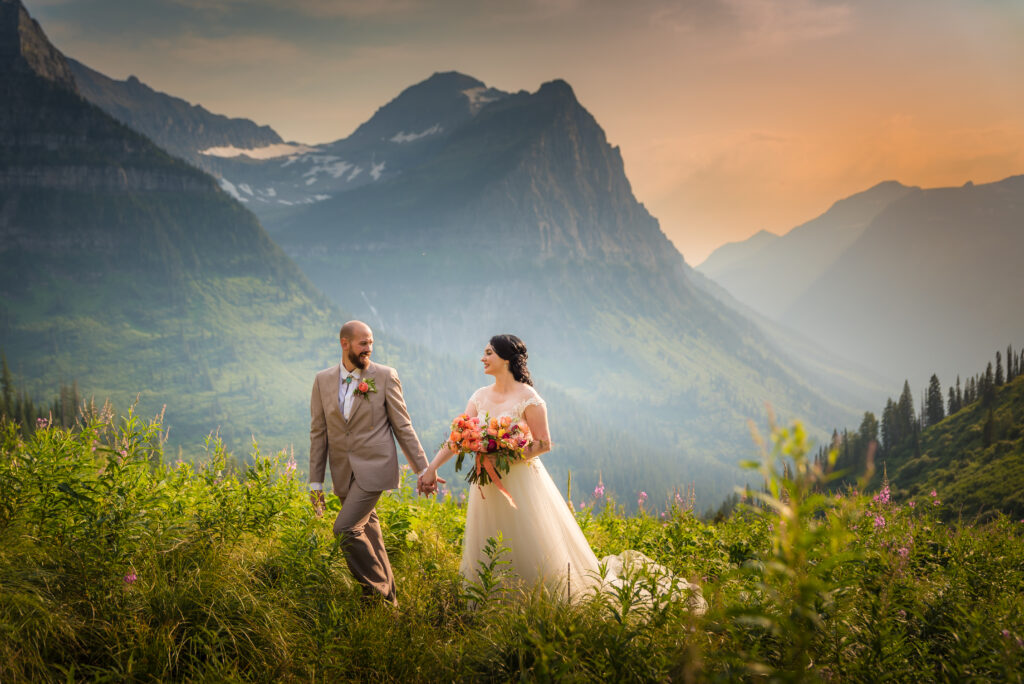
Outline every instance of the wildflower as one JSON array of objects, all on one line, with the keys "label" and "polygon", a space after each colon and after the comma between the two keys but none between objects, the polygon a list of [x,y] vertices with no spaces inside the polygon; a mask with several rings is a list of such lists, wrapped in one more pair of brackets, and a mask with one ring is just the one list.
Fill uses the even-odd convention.
[{"label": "wildflower", "polygon": [[940,505],[940,500],[936,499],[934,500],[933,501],[933,505],[936,506]]},{"label": "wildflower", "polygon": [[660,517],[663,518],[665,518],[666,514],[664,511],[660,513]]},{"label": "wildflower", "polygon": [[890,500],[890,488],[886,484],[880,492],[873,497],[873,501],[883,504],[888,504]]},{"label": "wildflower", "polygon": [[594,493],[595,498],[599,498],[603,496],[605,489],[603,483],[599,483],[595,488]]},{"label": "wildflower", "polygon": [[877,515],[874,520],[874,528],[884,528],[886,523],[885,518],[881,515]]},{"label": "wildflower", "polygon": [[902,609],[898,611],[898,614],[901,619],[905,619],[907,615],[905,610]]},{"label": "wildflower", "polygon": [[934,488],[930,493],[930,496],[934,498],[935,497],[937,497],[937,492]]},{"label": "wildflower", "polygon": [[641,491],[639,495],[641,499],[646,500],[648,496],[646,492],[645,491]]},{"label": "wildflower", "polygon": [[899,555],[903,558],[907,558],[909,555],[909,549],[905,547],[901,547],[898,551]]},{"label": "wildflower", "polygon": [[47,418],[43,418],[39,417],[41,418],[37,418],[37,429],[44,429],[49,426],[49,421]]},{"label": "wildflower", "polygon": [[585,503],[581,501],[579,505],[580,510],[583,510],[585,507]]},{"label": "wildflower", "polygon": [[130,585],[137,581],[137,574],[134,572],[130,572],[124,575],[123,580],[125,584]]},{"label": "wildflower", "polygon": [[1009,639],[1011,635],[1008,629],[1003,629],[1001,633],[1003,637]]},{"label": "wildflower", "polygon": [[466,499],[466,495],[465,491],[461,491],[459,497],[459,501],[463,503]]},{"label": "wildflower", "polygon": [[292,456],[286,464],[285,468],[286,472],[289,477],[293,476],[297,468],[297,463]]},{"label": "wildflower", "polygon": [[916,506],[916,502],[912,500],[908,502],[908,506],[911,508],[913,508]]},{"label": "wildflower", "polygon": [[127,458],[128,454],[126,449],[122,449],[118,452],[122,458]]}]

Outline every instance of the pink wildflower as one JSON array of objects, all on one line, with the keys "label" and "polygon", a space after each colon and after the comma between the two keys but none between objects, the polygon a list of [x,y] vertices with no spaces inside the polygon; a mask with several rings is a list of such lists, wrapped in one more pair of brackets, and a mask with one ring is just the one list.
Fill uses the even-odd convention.
[{"label": "pink wildflower", "polygon": [[648,496],[646,492],[645,491],[641,491],[639,495],[641,499],[642,499],[646,500]]},{"label": "pink wildflower", "polygon": [[914,508],[916,506],[916,502],[912,500],[913,501],[908,502],[908,505],[910,508]]},{"label": "pink wildflower", "polygon": [[285,469],[288,476],[291,477],[295,473],[297,468],[297,464],[293,457],[286,463]]},{"label": "pink wildflower", "polygon": [[904,558],[907,558],[909,555],[909,549],[905,547],[901,547],[898,551],[899,555]]},{"label": "pink wildflower", "polygon": [[887,484],[878,494],[873,497],[873,501],[883,504],[888,504],[890,500],[890,489]]},{"label": "pink wildflower", "polygon": [[874,520],[874,528],[884,528],[886,523],[885,518],[881,515],[877,515]]},{"label": "pink wildflower", "polygon": [[934,498],[935,497],[937,497],[937,492],[934,488],[930,493],[930,496]]},{"label": "pink wildflower", "polygon": [[936,506],[940,505],[940,500],[936,499],[933,501],[933,505]]},{"label": "pink wildflower", "polygon": [[46,418],[37,418],[37,429],[41,429],[45,428],[49,426],[49,420]]},{"label": "pink wildflower", "polygon": [[579,505],[580,510],[583,510],[585,507],[585,503],[581,501]]},{"label": "pink wildflower", "polygon": [[125,574],[123,578],[124,583],[130,585],[137,581],[137,574],[134,572],[130,572]]},{"label": "pink wildflower", "polygon": [[594,492],[595,498],[599,498],[603,496],[605,489],[603,483],[596,485]]}]

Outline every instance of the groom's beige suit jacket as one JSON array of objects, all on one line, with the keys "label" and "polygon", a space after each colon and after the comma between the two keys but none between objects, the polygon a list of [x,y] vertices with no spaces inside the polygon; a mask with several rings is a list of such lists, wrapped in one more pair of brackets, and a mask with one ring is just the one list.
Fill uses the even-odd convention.
[{"label": "groom's beige suit jacket", "polygon": [[399,484],[399,467],[395,442],[397,440],[406,458],[416,473],[427,467],[427,459],[412,425],[402,392],[401,384],[396,371],[392,368],[371,362],[362,373],[362,380],[373,379],[377,391],[353,397],[349,419],[345,419],[339,402],[340,364],[319,372],[313,386],[311,400],[310,457],[309,482],[323,482],[327,463],[330,462],[334,493],[341,499],[345,499],[353,475],[361,488],[366,491],[382,491],[396,488]]}]

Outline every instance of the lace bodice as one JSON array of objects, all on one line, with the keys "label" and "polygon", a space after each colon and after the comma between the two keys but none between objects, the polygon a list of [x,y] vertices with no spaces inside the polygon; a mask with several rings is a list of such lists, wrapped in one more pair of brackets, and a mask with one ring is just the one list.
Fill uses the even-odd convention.
[{"label": "lace bodice", "polygon": [[491,386],[482,387],[475,391],[469,400],[477,408],[477,415],[483,418],[486,413],[492,418],[507,416],[515,422],[521,422],[524,428],[528,428],[524,420],[524,412],[530,405],[544,406],[545,402],[533,388],[527,385],[528,395],[524,398],[520,396],[513,396],[501,402],[494,402],[489,400],[492,393]]}]

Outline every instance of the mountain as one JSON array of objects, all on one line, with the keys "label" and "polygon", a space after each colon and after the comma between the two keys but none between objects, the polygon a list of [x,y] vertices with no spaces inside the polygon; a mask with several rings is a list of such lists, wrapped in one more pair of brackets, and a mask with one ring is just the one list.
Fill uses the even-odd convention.
[{"label": "mountain", "polygon": [[251,149],[283,144],[281,137],[268,126],[260,126],[248,119],[230,118],[212,113],[200,106],[154,90],[133,76],[123,81],[112,79],[72,59],[66,59],[79,93],[113,117],[142,134],[173,155],[201,166],[209,157],[202,152],[211,148],[232,148]]},{"label": "mountain", "polygon": [[[321,295],[265,233],[254,216],[222,191],[210,176],[164,152],[150,141],[119,123],[78,95],[70,66],[18,2],[2,0],[0,6],[0,236],[0,344],[16,376],[35,395],[51,393],[61,382],[77,381],[83,395],[114,399],[123,409],[139,393],[139,412],[153,414],[166,404],[172,446],[196,446],[209,431],[218,429],[232,446],[244,446],[254,434],[276,446],[305,446],[310,379],[317,370],[338,361],[336,330],[344,315]],[[390,355],[440,375],[466,375],[462,368],[382,335],[381,345]],[[410,401],[421,414],[444,415],[457,400],[413,377],[408,384]]]},{"label": "mountain", "polygon": [[792,304],[780,319],[825,347],[894,378],[909,377],[913,386],[923,386],[932,372],[947,378],[959,368],[975,366],[993,347],[1024,337],[1024,271],[1019,267],[1024,254],[1024,175],[994,183],[913,191],[886,207],[851,245]]},{"label": "mountain", "polygon": [[746,419],[764,417],[764,403],[771,402],[784,416],[801,416],[820,431],[832,416],[855,413],[817,391],[786,354],[767,339],[756,326],[691,283],[684,260],[631,191],[620,154],[564,81],[551,81],[534,93],[518,92],[485,105],[400,174],[268,220],[268,229],[313,281],[335,302],[374,322],[375,326],[459,357],[476,358],[492,333],[512,331],[526,339],[537,375],[559,385],[606,423],[635,432],[638,444],[667,444],[677,455],[663,466],[667,481],[682,482],[698,461],[709,459],[731,466],[751,447]]},{"label": "mountain", "polygon": [[[165,406],[171,452],[181,447],[193,454],[207,433],[217,430],[230,447],[243,452],[254,437],[267,449],[293,445],[302,465],[308,437],[308,396],[313,373],[338,361],[337,326],[350,315],[327,301],[269,237],[249,211],[221,190],[211,176],[170,155],[80,97],[68,64],[18,2],[0,1],[0,261],[0,345],[19,388],[26,387],[29,396],[50,396],[61,383],[76,382],[84,397],[111,398],[121,410],[138,397],[137,414],[152,415]],[[632,493],[664,482],[656,468],[676,455],[668,446],[649,445],[625,468],[621,456],[637,449],[633,437],[598,420],[558,387],[539,378],[538,386],[552,409],[552,428],[562,436],[548,466],[557,482],[564,482],[570,468],[577,486],[593,487],[602,472],[610,489]],[[461,411],[470,392],[487,382],[471,358],[455,360],[378,330],[375,358],[400,368],[406,399],[426,450],[433,451],[452,416]],[[708,506],[732,490],[733,470],[717,462],[696,463],[693,473],[703,484],[702,499]]]},{"label": "mountain", "polygon": [[273,217],[292,206],[320,202],[332,196],[397,174],[485,106],[508,95],[471,77],[454,72],[440,72],[400,93],[346,138],[315,146],[285,142],[269,127],[259,126],[247,119],[229,119],[175,97],[155,91],[132,76],[125,81],[114,80],[73,60],[68,60],[82,95],[118,120],[155,141],[160,147],[212,173],[230,195],[261,217]]},{"label": "mountain", "polygon": [[889,204],[915,190],[893,181],[887,181],[836,203],[824,214],[793,229],[781,237],[762,231],[742,242],[725,244],[712,254],[696,269],[722,286],[740,301],[771,318],[779,319],[792,308],[794,303],[865,230],[870,224]]}]

